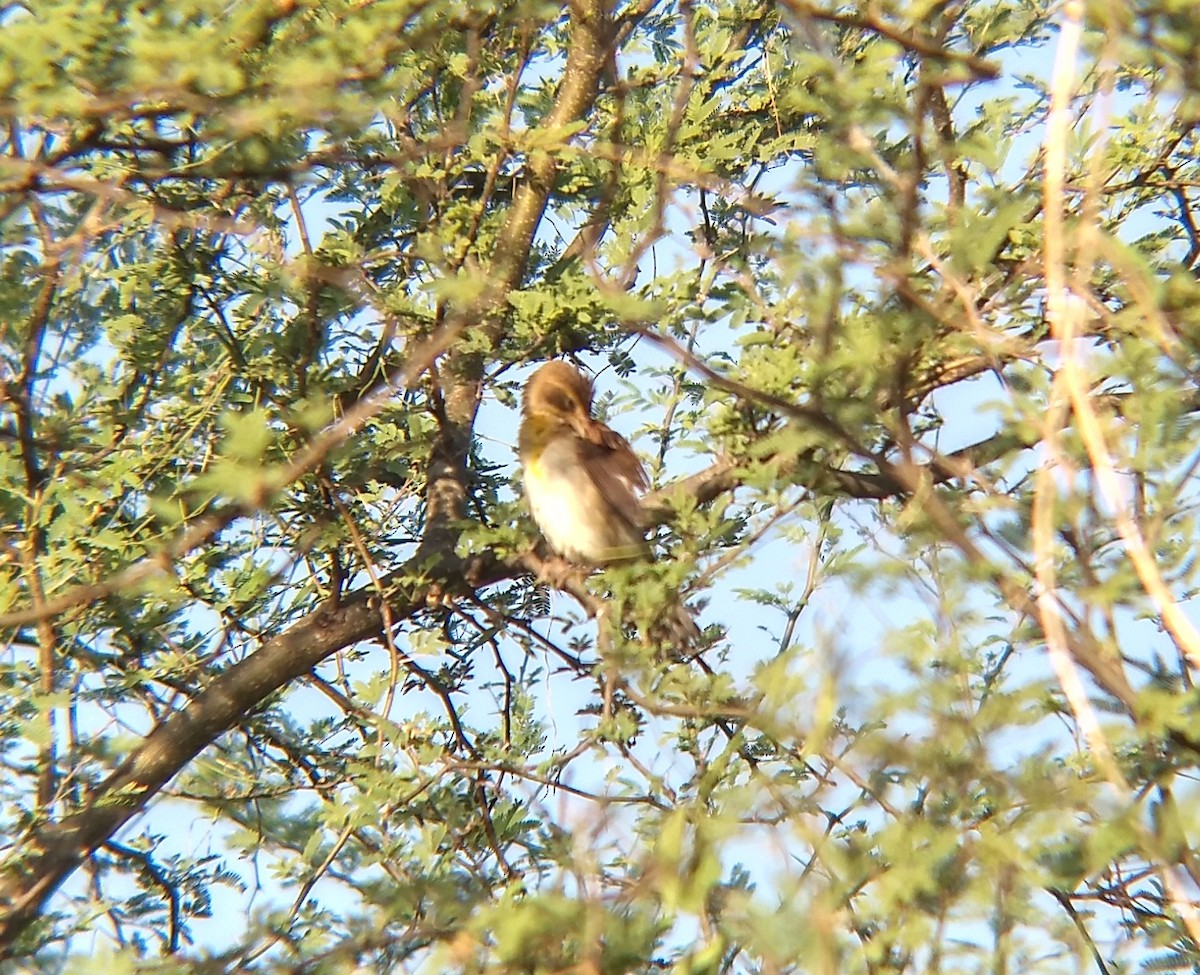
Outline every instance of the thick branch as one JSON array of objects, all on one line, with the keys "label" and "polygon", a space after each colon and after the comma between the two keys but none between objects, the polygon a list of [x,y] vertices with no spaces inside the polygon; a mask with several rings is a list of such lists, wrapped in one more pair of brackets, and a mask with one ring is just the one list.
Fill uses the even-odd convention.
[{"label": "thick branch", "polygon": [[[609,59],[609,49],[612,33],[608,11],[603,0],[583,0],[571,5],[572,27],[569,49],[562,81],[553,107],[537,130],[543,135],[563,132],[583,118],[596,99],[604,69]],[[503,228],[497,241],[491,269],[492,282],[506,291],[518,286],[523,276],[532,242],[555,180],[558,164],[556,154],[542,151],[532,153],[527,166],[528,178],[517,189]],[[489,323],[490,337],[494,339],[500,326],[498,319]]]},{"label": "thick branch", "polygon": [[[677,504],[673,499],[683,498],[696,505],[704,505],[740,486],[742,478],[736,462],[724,457],[701,471],[660,488],[643,499],[642,511],[647,526],[667,524],[673,519]],[[930,483],[940,485],[956,478],[967,478],[972,471],[1012,453],[1034,446],[1036,439],[1004,431],[982,441],[935,458],[929,464]],[[851,471],[830,467],[814,467],[808,487],[862,500],[881,500],[906,496],[909,492],[905,485],[887,473]],[[759,462],[774,466],[782,478],[793,478],[808,464],[815,465],[813,454],[807,452],[800,455],[773,455]]]},{"label": "thick branch", "polygon": [[[89,853],[113,837],[160,789],[211,743],[232,729],[267,698],[339,650],[380,634],[383,623],[374,586],[359,591],[335,609],[322,609],[312,613],[215,678],[188,706],[164,719],[141,744],[92,794],[86,807],[60,823],[40,828],[13,856],[0,883],[0,958],[11,956],[17,938],[41,912],[44,902]],[[416,566],[405,566],[383,583],[398,590],[389,601],[392,622],[408,618],[423,609],[434,588],[430,583],[400,584]],[[457,565],[458,581],[476,585],[492,584],[515,571],[486,559]]]},{"label": "thick branch", "polygon": [[[480,400],[485,358],[478,350],[463,354],[451,349],[440,372],[440,435],[431,453],[427,475],[426,502],[426,533],[421,549],[427,558],[454,548],[449,539],[453,523],[464,516],[467,497],[467,459],[474,421]],[[448,322],[480,327],[491,345],[499,339],[507,313],[506,297],[522,283],[537,230],[553,188],[558,167],[557,154],[549,151],[531,152],[526,168],[527,178],[519,184],[497,240],[488,272],[488,289],[467,308],[449,311]],[[583,0],[572,5],[570,42],[563,77],[552,108],[534,134],[535,141],[566,140],[570,128],[583,120],[595,102],[604,68],[609,59],[612,34],[608,10],[602,0]]]},{"label": "thick branch", "polygon": [[809,0],[786,0],[784,6],[798,17],[805,17],[871,32],[889,40],[910,52],[952,64],[963,64],[979,79],[984,80],[997,78],[1001,72],[999,64],[972,53],[957,51],[945,47],[935,38],[918,33],[915,29],[907,29],[889,23],[876,14],[862,15],[818,7]]}]

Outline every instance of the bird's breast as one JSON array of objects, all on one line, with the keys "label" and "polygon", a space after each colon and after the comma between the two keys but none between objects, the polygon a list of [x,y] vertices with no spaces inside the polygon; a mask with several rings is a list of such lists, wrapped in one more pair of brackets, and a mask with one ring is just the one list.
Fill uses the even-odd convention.
[{"label": "bird's breast", "polygon": [[571,435],[555,438],[534,456],[525,458],[523,474],[525,492],[532,515],[546,539],[555,551],[571,560],[599,564],[633,556],[641,549],[644,539],[605,499],[587,472],[575,450],[575,440]]}]

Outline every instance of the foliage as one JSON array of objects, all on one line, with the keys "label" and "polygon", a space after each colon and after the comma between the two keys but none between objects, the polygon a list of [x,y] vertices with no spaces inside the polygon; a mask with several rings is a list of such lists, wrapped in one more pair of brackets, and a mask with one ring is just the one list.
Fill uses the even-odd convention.
[{"label": "foliage", "polygon": [[[1195,627],[1200,235],[1196,222],[1199,14],[1191,1],[1118,4],[1016,0],[497,2],[430,0],[41,0],[0,6],[0,638],[0,957],[26,971],[204,972],[1018,972],[1199,970],[1196,637]],[[589,574],[548,563],[513,486],[517,391],[534,364],[565,354],[597,371],[601,413],[632,438],[653,474],[654,562]],[[706,645],[693,660],[657,643],[655,621],[679,593],[699,612]]]}]

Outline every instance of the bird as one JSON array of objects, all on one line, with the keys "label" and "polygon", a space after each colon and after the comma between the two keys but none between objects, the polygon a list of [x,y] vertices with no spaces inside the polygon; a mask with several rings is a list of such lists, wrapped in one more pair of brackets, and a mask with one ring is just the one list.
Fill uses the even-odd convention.
[{"label": "bird", "polygon": [[542,365],[529,379],[524,389],[519,444],[524,490],[532,516],[553,551],[570,561],[598,567],[633,561],[648,554],[638,495],[650,487],[646,471],[626,438],[592,416],[594,386],[576,367],[557,359]]},{"label": "bird", "polygon": [[[571,562],[602,568],[651,558],[640,500],[650,483],[645,470],[628,440],[592,415],[594,386],[576,367],[562,360],[551,360],[536,370],[524,386],[518,445],[525,495],[532,515],[546,541],[557,554]],[[702,633],[681,601],[663,615],[665,636],[679,644],[697,646]]]}]

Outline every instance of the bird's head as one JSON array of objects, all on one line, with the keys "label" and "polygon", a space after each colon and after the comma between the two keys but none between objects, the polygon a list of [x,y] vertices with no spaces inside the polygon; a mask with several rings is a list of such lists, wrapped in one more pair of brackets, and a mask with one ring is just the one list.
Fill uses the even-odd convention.
[{"label": "bird's head", "polygon": [[574,366],[562,361],[551,361],[539,368],[531,377],[525,386],[523,398],[523,412],[525,416],[557,421],[568,425],[584,436],[594,424],[591,415],[593,392],[592,384]]}]

